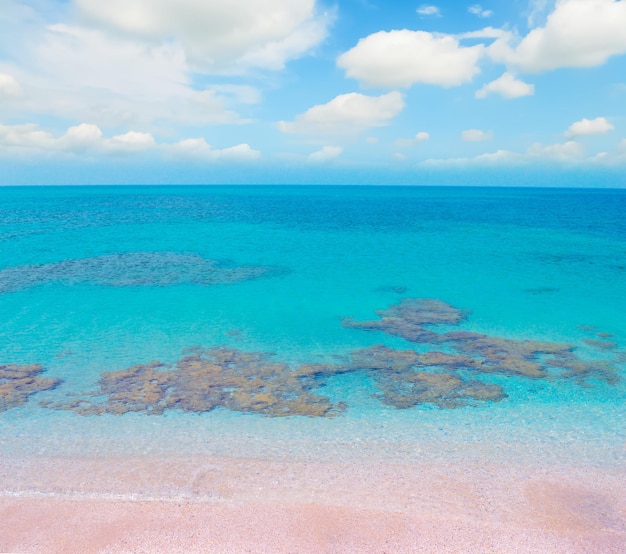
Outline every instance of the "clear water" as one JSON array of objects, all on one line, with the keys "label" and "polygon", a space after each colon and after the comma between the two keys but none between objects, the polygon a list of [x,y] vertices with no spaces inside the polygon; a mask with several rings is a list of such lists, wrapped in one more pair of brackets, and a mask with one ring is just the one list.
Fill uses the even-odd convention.
[{"label": "clear water", "polygon": [[[0,189],[0,364],[42,364],[44,375],[64,380],[56,389],[32,395],[24,405],[0,413],[0,446],[5,453],[217,452],[232,454],[323,456],[329,443],[358,447],[359,441],[410,445],[423,440],[453,444],[534,444],[561,457],[567,444],[577,444],[591,460],[620,462],[620,448],[625,442],[626,258],[626,190],[359,187],[61,187]],[[483,381],[501,384],[508,396],[500,402],[477,402],[465,407],[445,410],[426,402],[409,409],[397,409],[378,400],[371,378],[358,372],[331,378],[322,393],[348,405],[337,418],[275,417],[219,409],[199,414],[170,409],[160,416],[137,414],[89,416],[42,407],[40,401],[64,402],[95,389],[102,373],[156,360],[172,364],[188,346],[227,346],[246,351],[273,352],[276,360],[289,363],[332,362],[355,350],[376,344],[424,350],[401,338],[342,326],[342,317],[375,321],[375,313],[406,298],[436,298],[471,313],[458,328],[499,337],[571,343],[583,360],[611,359],[623,380],[613,385],[593,380],[586,387],[567,379],[536,380],[507,375],[483,376]],[[610,333],[617,347],[609,351],[591,347],[584,339],[598,339],[597,333]],[[451,456],[458,450],[444,448],[440,455]],[[519,454],[513,447],[502,456]]]}]

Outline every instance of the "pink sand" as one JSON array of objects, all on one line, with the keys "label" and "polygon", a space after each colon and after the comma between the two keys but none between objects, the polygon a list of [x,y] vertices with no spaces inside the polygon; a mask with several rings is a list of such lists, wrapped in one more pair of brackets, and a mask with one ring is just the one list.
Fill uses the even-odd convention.
[{"label": "pink sand", "polygon": [[626,468],[602,469],[590,466],[564,467],[536,467],[528,464],[392,463],[379,461],[337,462],[287,462],[205,456],[194,458],[123,458],[103,461],[93,458],[4,458],[0,463],[0,552],[73,552],[350,553],[361,552],[392,553],[416,552],[439,553],[626,553]]}]

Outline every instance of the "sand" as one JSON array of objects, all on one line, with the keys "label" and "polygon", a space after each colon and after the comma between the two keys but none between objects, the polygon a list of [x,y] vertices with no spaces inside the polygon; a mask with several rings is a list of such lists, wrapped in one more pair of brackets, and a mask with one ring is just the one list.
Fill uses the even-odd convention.
[{"label": "sand", "polygon": [[534,465],[526,463],[456,462],[325,461],[282,461],[202,455],[197,457],[142,457],[107,459],[92,457],[4,457],[0,463],[0,552],[71,552],[352,553],[356,552],[389,553],[419,552],[436,553],[626,553],[626,468],[611,466]]}]

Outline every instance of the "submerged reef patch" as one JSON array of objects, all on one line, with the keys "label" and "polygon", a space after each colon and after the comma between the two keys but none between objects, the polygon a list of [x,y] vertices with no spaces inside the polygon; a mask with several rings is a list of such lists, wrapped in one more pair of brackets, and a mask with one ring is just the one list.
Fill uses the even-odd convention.
[{"label": "submerged reef patch", "polygon": [[317,417],[337,415],[344,407],[342,403],[332,403],[327,397],[318,394],[318,389],[322,386],[321,377],[327,377],[342,371],[338,366],[314,364],[307,364],[294,367],[273,361],[269,355],[226,348],[199,349],[183,357],[174,365],[170,366],[157,362],[135,366],[120,371],[103,373],[98,388],[89,398],[78,399],[68,403],[49,404],[48,407],[71,410],[82,415],[119,414],[138,412],[159,415],[168,410],[179,410],[198,413],[207,412],[219,407],[239,412],[256,413],[272,417],[295,415]]},{"label": "submerged reef patch", "polygon": [[[471,363],[465,362],[465,368],[482,373],[508,375],[529,378],[545,378],[552,377],[573,378],[582,384],[589,380],[601,380],[611,383],[619,382],[616,363],[608,361],[588,361],[576,356],[574,345],[540,341],[507,339],[469,331],[439,331],[430,329],[439,325],[456,326],[466,317],[466,313],[442,301],[433,299],[405,299],[399,303],[377,313],[380,319],[369,321],[342,320],[344,327],[387,333],[417,344],[447,347],[469,358]],[[613,348],[613,343],[594,341],[593,347],[605,349]],[[556,375],[552,374],[555,369],[561,372]]]},{"label": "submerged reef patch", "polygon": [[14,292],[49,283],[59,283],[67,285],[86,284],[117,287],[187,285],[205,285],[226,284],[282,274],[286,271],[277,267],[255,266],[229,266],[197,255],[171,252],[130,252],[126,253],[102,255],[97,257],[63,261],[55,263],[18,266],[0,270],[0,293]]},{"label": "submerged reef patch", "polygon": [[477,362],[469,357],[434,351],[421,353],[411,350],[398,350],[382,345],[377,345],[356,351],[351,356],[348,365],[353,371],[368,371],[380,393],[374,395],[385,404],[398,408],[409,408],[419,404],[433,404],[441,408],[455,408],[465,406],[476,401],[499,401],[507,396],[500,386],[473,379],[465,379],[458,374],[459,370],[473,368]]},{"label": "submerged reef patch", "polygon": [[42,366],[35,364],[24,365],[10,364],[0,365],[0,412],[24,405],[28,400],[30,396],[39,392],[53,389],[59,385],[61,381],[59,379],[39,377],[45,371]]},{"label": "submerged reef patch", "polygon": [[384,403],[401,409],[413,407],[418,404],[431,403],[441,408],[455,408],[468,405],[472,400],[479,401],[499,401],[507,396],[499,385],[487,384],[477,380],[465,380],[458,376],[450,373],[410,372],[399,373],[389,372],[377,377],[377,384],[381,391],[377,397]]},{"label": "submerged reef patch", "polygon": [[613,341],[589,339],[585,339],[583,342],[589,346],[597,349],[604,350],[614,350],[617,348],[617,344]]},{"label": "submerged reef patch", "polygon": [[[223,347],[213,348],[192,347],[183,351],[183,356],[173,364],[153,362],[102,374],[95,391],[84,397],[65,402],[45,403],[45,407],[67,410],[83,415],[141,413],[159,415],[171,410],[195,413],[209,412],[217,408],[272,417],[290,416],[333,417],[348,407],[344,402],[320,394],[331,378],[345,374],[363,375],[374,387],[373,396],[386,405],[401,409],[427,404],[446,409],[499,401],[507,397],[504,377],[531,380],[569,380],[585,388],[600,380],[612,385],[619,383],[618,364],[624,362],[626,354],[614,349],[613,343],[605,340],[587,340],[587,345],[601,351],[601,360],[588,360],[577,356],[574,345],[543,341],[510,339],[456,329],[468,313],[436,299],[406,299],[378,313],[379,319],[368,321],[343,320],[344,327],[386,333],[420,345],[420,350],[394,348],[381,344],[353,351],[331,363],[305,363],[294,366],[274,360],[271,355]],[[493,376],[499,377],[498,384],[491,382]],[[616,359],[606,360],[610,353]]]},{"label": "submerged reef patch", "polygon": [[359,322],[351,318],[346,318],[342,321],[344,327],[373,331],[380,331],[403,338],[411,342],[427,344],[429,343],[436,344],[444,341],[441,334],[429,330],[424,326],[431,325],[457,325],[465,318],[466,314],[446,303],[435,299],[406,299],[401,302],[392,306],[385,310],[380,310],[376,312],[381,320]]}]

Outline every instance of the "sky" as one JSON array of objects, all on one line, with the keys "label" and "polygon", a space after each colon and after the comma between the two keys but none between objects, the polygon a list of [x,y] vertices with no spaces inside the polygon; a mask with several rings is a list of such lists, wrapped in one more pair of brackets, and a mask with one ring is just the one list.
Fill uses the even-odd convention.
[{"label": "sky", "polygon": [[0,184],[232,184],[381,184],[626,187],[626,0],[485,0],[482,4],[445,0],[432,3],[369,0],[0,0]]}]

